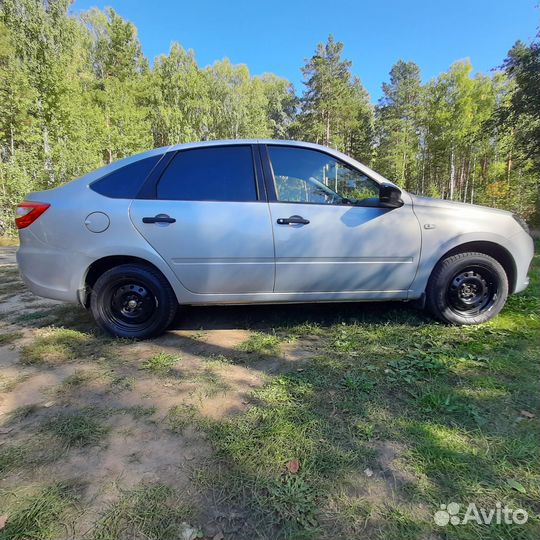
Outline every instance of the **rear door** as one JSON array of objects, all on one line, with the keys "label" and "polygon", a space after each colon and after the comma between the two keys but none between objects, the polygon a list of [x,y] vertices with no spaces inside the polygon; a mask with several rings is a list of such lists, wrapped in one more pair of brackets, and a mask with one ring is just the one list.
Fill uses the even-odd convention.
[{"label": "rear door", "polygon": [[262,185],[259,156],[252,145],[238,145],[210,146],[180,150],[173,157],[157,182],[154,198],[135,199],[130,208],[131,220],[140,233],[171,267],[184,287],[193,293],[210,294],[229,294],[273,291],[274,278],[274,256],[273,235],[268,206]]},{"label": "rear door", "polygon": [[291,146],[270,145],[261,148],[265,161],[265,169],[275,241],[276,265],[275,293],[360,292],[359,296],[374,298],[405,297],[416,273],[421,241],[420,229],[408,196],[404,194],[405,204],[399,208],[390,209],[378,207],[379,184],[363,173],[329,154],[314,149]]}]

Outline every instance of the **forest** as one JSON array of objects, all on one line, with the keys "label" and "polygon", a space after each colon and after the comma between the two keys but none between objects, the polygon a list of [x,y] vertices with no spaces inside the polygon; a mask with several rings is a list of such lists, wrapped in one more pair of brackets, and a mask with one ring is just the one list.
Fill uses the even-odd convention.
[{"label": "forest", "polygon": [[304,88],[295,90],[290,82],[271,73],[253,77],[246,65],[234,65],[226,58],[206,67],[199,66],[194,52],[175,42],[167,53],[150,61],[144,56],[135,26],[110,8],[73,14],[71,0],[1,0],[0,11],[0,218],[13,235],[13,208],[28,192],[52,188],[105,164],[154,147],[199,140],[242,138],[298,139],[320,143],[348,153],[406,189],[419,194],[504,208],[520,214],[533,226],[538,226],[538,180],[540,173],[540,43],[510,43],[507,57],[488,74],[474,74],[470,60],[459,60],[435,78],[423,84],[420,67],[412,61],[400,60],[390,68],[388,80],[382,83],[383,96],[374,106],[361,81],[361,66],[353,66],[343,55],[344,45],[330,35],[301,67]]}]

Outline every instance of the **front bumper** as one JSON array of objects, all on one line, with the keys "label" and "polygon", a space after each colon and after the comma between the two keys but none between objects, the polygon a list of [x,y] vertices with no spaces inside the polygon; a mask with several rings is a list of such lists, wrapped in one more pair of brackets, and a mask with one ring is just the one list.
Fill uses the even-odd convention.
[{"label": "front bumper", "polygon": [[524,231],[523,231],[510,238],[511,249],[514,259],[516,267],[516,279],[512,293],[519,293],[526,289],[530,281],[528,274],[534,254],[534,243],[532,237]]}]

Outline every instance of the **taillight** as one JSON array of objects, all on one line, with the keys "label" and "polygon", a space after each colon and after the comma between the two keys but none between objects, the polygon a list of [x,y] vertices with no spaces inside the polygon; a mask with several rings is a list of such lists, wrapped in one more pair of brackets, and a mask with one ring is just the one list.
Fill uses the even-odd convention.
[{"label": "taillight", "polygon": [[22,229],[27,227],[30,225],[50,207],[50,204],[30,201],[24,201],[17,206],[16,212],[17,216],[15,219],[15,223],[18,229]]}]

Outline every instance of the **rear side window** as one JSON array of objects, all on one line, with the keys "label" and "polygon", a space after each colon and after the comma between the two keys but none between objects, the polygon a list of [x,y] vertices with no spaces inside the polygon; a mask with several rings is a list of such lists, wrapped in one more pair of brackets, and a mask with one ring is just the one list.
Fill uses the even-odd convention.
[{"label": "rear side window", "polygon": [[178,152],[162,175],[157,187],[157,199],[196,201],[237,201],[244,202],[257,200],[257,195],[251,146],[231,146],[200,148],[185,150]]},{"label": "rear side window", "polygon": [[158,162],[162,156],[157,155],[133,162],[110,173],[101,178],[90,185],[91,189],[102,195],[112,198],[121,198],[132,199],[136,197],[142,187],[143,184],[153,168]]}]

